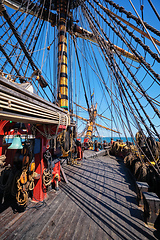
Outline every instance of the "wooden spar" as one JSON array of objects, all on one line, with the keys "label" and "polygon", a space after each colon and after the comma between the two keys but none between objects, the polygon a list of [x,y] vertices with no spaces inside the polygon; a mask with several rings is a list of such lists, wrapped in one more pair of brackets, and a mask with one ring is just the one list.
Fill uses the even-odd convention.
[{"label": "wooden spar", "polygon": [[[83,107],[80,105],[74,102],[74,104],[78,106],[79,107],[80,107],[86,111],[88,112],[88,109],[84,107]],[[104,118],[110,121],[112,120],[104,116],[97,113],[95,114],[98,116]]]},{"label": "wooden spar", "polygon": [[95,123],[95,125],[103,128],[107,130],[111,130],[109,131],[115,132],[121,134],[121,133],[112,129],[106,127],[99,124]]},{"label": "wooden spar", "polygon": [[[138,32],[142,35],[150,40],[151,40],[148,34],[143,31],[140,29],[136,27],[135,26],[124,19],[111,11],[107,8],[106,8],[99,3],[97,2],[98,5],[104,10],[117,18],[126,24],[130,27]],[[152,37],[152,38],[156,44],[160,46],[160,41],[159,41],[156,39]]]},{"label": "wooden spar", "polygon": [[76,117],[84,121],[87,121],[88,123],[88,120],[75,114],[70,114],[74,117]]},{"label": "wooden spar", "polygon": [[60,19],[58,23],[58,98],[60,107],[64,109],[68,110],[68,85],[67,66],[67,43],[66,26],[67,8],[67,0],[63,1],[64,0],[60,0],[60,4],[58,1],[57,6],[57,11],[60,15]]},{"label": "wooden spar", "polygon": [[102,115],[98,114],[96,115],[99,116],[101,119],[101,117],[106,119],[110,121],[112,121],[112,120]]},{"label": "wooden spar", "polygon": [[[121,134],[121,133],[117,131],[106,127],[98,124],[96,122],[95,125],[103,128],[107,130],[108,130]],[[90,121],[86,119],[75,114],[70,114],[74,117],[76,117],[84,121],[88,122]]]},{"label": "wooden spar", "polygon": [[[74,31],[67,30],[65,27],[65,30],[69,32],[72,36],[73,34],[77,37],[91,41],[95,43],[97,43],[97,40],[94,35],[90,32],[81,27],[77,26],[79,25],[74,24],[72,28],[73,30]],[[133,54],[115,45],[114,46],[119,53],[124,56],[134,61],[139,62],[140,62],[138,58]],[[41,18],[42,19],[51,23],[52,26],[55,26],[56,24],[56,14],[52,14],[54,13],[50,12],[49,15],[51,17],[47,18],[45,16],[45,11],[44,9],[44,13]],[[17,4],[17,2],[8,0],[4,0],[4,4],[9,7],[16,10],[20,8],[21,4],[20,6],[21,2],[19,0]],[[23,8],[22,7],[19,11],[28,13],[28,11],[27,9]],[[142,35],[145,34],[146,38],[149,35],[143,32],[144,31],[139,30]],[[157,44],[158,46],[160,43],[158,40],[157,40],[153,38]],[[30,10],[29,14],[33,15],[33,14],[35,15],[35,12],[31,11]],[[107,41],[102,38],[102,40],[106,42],[106,46],[108,43],[108,41]],[[35,16],[37,17],[39,17],[40,16]],[[66,20],[65,21],[66,23]],[[66,24],[65,25],[66,27]],[[66,43],[67,45],[67,42]]]},{"label": "wooden spar", "polygon": [[6,6],[11,8],[17,11],[29,14],[42,19],[42,20],[50,22],[53,27],[55,23],[56,25],[56,21],[57,15],[53,13],[50,10],[49,15],[49,19],[47,15],[48,15],[48,11],[43,8],[43,12],[41,14],[37,14],[37,12],[39,12],[40,5],[39,7],[38,5],[34,3],[29,5],[29,7],[27,3],[23,3],[23,7],[22,5],[22,1],[18,0],[14,1],[16,0],[4,0],[4,2],[3,2]]},{"label": "wooden spar", "polygon": [[[83,28],[78,26],[78,25],[75,24],[72,32],[68,32],[72,35],[76,35],[74,36],[91,41],[95,43],[97,43],[97,39],[96,38],[93,34],[93,33],[90,32]],[[114,44],[114,48],[122,55],[128,58],[129,58],[134,61],[139,62],[140,62],[138,58],[133,54],[115,45]],[[98,37],[101,38],[106,44],[107,45],[108,45],[108,41],[107,41],[103,38],[100,36]]]},{"label": "wooden spar", "polygon": [[74,102],[75,105],[82,108],[84,110],[88,112],[88,109],[84,107],[83,107],[80,105]]}]

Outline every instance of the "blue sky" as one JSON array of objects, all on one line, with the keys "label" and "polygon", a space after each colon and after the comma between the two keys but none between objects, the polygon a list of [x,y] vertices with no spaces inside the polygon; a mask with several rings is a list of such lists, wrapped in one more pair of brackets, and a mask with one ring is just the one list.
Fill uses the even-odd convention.
[{"label": "blue sky", "polygon": [[[97,109],[99,114],[104,113],[105,117],[111,118],[111,108],[113,115],[112,121],[104,120],[97,119],[98,123],[107,127],[117,130],[117,127],[124,137],[123,128],[128,128],[128,127],[119,95],[119,89],[115,82],[114,77],[109,67],[106,63],[105,59],[98,45],[85,40],[77,38],[77,50],[80,62],[82,74],[90,106],[91,104],[91,95],[94,90],[94,103],[98,103]],[[50,23],[45,22],[42,28],[40,37],[36,46],[33,56],[35,62],[43,72],[43,76],[47,79],[55,94],[54,87],[56,90],[57,72],[57,29],[50,26]],[[68,76],[70,84],[73,82],[73,92],[72,90],[73,100],[82,106],[87,107],[85,99],[83,86],[78,64],[77,64],[72,38],[68,35]],[[152,78],[149,76],[139,64],[126,58],[126,63],[134,74],[136,78],[140,83],[143,88],[150,97],[154,98],[158,101],[160,101],[159,94],[159,85],[153,82]],[[155,27],[156,29],[160,30],[160,25],[158,20],[150,6],[148,1],[132,1],[141,17],[140,3],[144,4],[144,21]],[[112,43],[130,52],[130,50],[113,32],[98,16],[94,11],[94,16],[99,22]],[[154,112],[147,102],[144,97],[133,88],[140,102],[151,119],[151,120],[158,128],[159,122],[159,118],[155,116]],[[79,7],[77,10],[73,12],[74,20],[79,20],[78,25],[91,31],[87,22],[83,16]],[[117,57],[114,55],[118,65],[133,86],[135,86],[135,83]],[[127,11],[131,11],[135,15],[130,3],[129,0],[121,1],[116,0],[115,2],[126,9]],[[159,63],[155,63],[148,53],[146,56],[146,61],[152,65],[155,72],[159,73]],[[128,116],[134,136],[137,130],[135,126],[135,122],[132,117],[133,112],[127,115]],[[28,24],[32,17],[30,15],[18,29],[20,35],[24,30],[26,25]],[[141,47],[137,47],[136,43],[132,39],[131,43],[137,50],[141,56],[145,56],[144,51]],[[77,107],[78,115],[88,119],[88,113]],[[98,128],[100,135],[107,136],[111,136],[111,132]],[[145,39],[145,43],[149,46],[152,51],[156,52],[155,48],[150,40]],[[18,45],[17,51],[12,55],[15,63],[17,54],[21,54],[21,59],[23,56]],[[152,1],[160,15],[160,4],[158,0],[154,0]],[[118,11],[108,5],[108,8],[120,16],[128,20],[124,14],[120,15]],[[78,120],[78,130],[81,132],[85,126],[82,122]],[[136,105],[148,126],[149,123],[136,102]],[[24,42],[26,40],[31,27],[29,27],[25,35],[22,36]],[[123,101],[127,112],[131,112],[131,110],[127,104],[126,100]],[[7,35],[11,34],[10,29],[1,41],[1,45],[6,40]],[[29,47],[29,40],[26,45],[30,48],[33,48],[34,38]],[[54,98],[50,94],[48,89],[45,90],[53,102]],[[99,9],[100,11],[109,22],[110,20],[106,14]],[[32,32],[36,35],[39,29],[35,27]],[[143,40],[140,34],[134,31],[135,35]],[[25,76],[31,76],[32,72],[30,69]],[[15,38],[13,37],[10,43],[15,44],[16,42]],[[125,36],[128,42],[131,40],[127,33]],[[8,52],[12,49],[11,45],[6,48]],[[4,63],[4,56],[1,56],[1,64]],[[102,76],[99,72],[96,61],[98,62]],[[160,38],[150,32],[152,36],[160,40]],[[7,9],[10,15],[15,11]],[[14,24],[17,27],[22,18]],[[121,113],[123,121],[120,119],[118,112]],[[51,46],[50,52],[47,50],[47,46]],[[129,131],[126,131],[126,136],[130,135]],[[130,20],[131,23],[136,25],[134,21]],[[113,101],[111,104],[111,97],[113,97]],[[131,100],[129,100],[132,107],[133,107]],[[74,107],[74,113],[76,110],[75,105]],[[9,70],[6,66],[6,71]],[[135,101],[134,96],[132,101]],[[111,95],[111,88],[113,92]],[[133,30],[129,28],[131,32]],[[115,133],[113,136],[117,136]]]},{"label": "blue sky", "polygon": [[[111,114],[108,108],[104,94],[104,93],[99,86],[99,82],[96,75],[91,70],[90,66],[87,70],[90,75],[91,85],[95,92],[95,102],[98,102],[98,112],[101,113],[105,111],[104,115],[110,118]],[[159,23],[151,8],[149,4],[145,0],[144,7],[144,21],[145,21],[159,30]],[[145,77],[141,84],[144,89],[146,89],[152,84],[152,80],[149,75],[145,76],[145,71],[140,67],[138,72],[135,77],[140,81]],[[111,89],[111,82],[110,75],[107,71],[101,59],[100,55],[98,55],[98,50],[95,50],[99,62],[108,88]],[[155,82],[147,92],[152,98],[153,98],[159,94],[159,86]],[[112,42],[118,46],[123,48],[128,51],[130,51],[124,44],[110,32],[110,38]],[[152,107],[147,106],[145,110],[150,118],[154,118],[154,124],[158,126],[159,124],[159,118],[154,117],[154,113],[151,108]],[[130,1],[114,1],[121,6],[124,6],[126,10],[130,11],[135,14],[129,2]],[[129,60],[126,61],[133,65],[132,70],[133,74],[137,70],[134,68],[140,66],[136,62],[132,62]],[[140,6],[140,1],[133,1],[138,12],[141,17]],[[146,100],[142,98],[140,94],[137,94],[137,96],[140,100],[142,106],[146,107]],[[145,39],[145,43],[149,46],[152,51],[156,52],[154,47],[149,40]],[[103,130],[99,130],[100,134],[104,136],[110,136],[110,132]],[[80,104],[86,107],[85,100],[80,96],[79,100],[79,104]],[[153,65],[153,59],[147,54],[146,61]],[[131,82],[133,82],[132,78],[128,75],[122,65],[120,65],[126,75]],[[159,64],[155,64],[153,67],[156,72],[159,73]],[[143,57],[144,54],[143,49],[139,46],[138,50]],[[82,115],[87,118],[88,115],[80,110],[79,115]],[[138,130],[131,125],[134,135],[136,132]],[[111,122],[105,120],[106,124],[111,128]],[[108,101],[111,105],[110,96],[106,94]],[[158,7],[158,1],[153,1],[154,5]],[[99,123],[106,126],[103,121],[98,119]],[[116,115],[116,110],[113,110],[115,118],[119,118]],[[141,38],[141,35],[134,32],[134,34]],[[105,33],[109,34],[109,30],[107,28]],[[119,126],[120,131],[122,130],[122,126]],[[113,123],[113,128],[116,129],[116,127]],[[133,24],[134,24],[134,21],[129,21]],[[125,18],[125,16],[123,13],[122,17]],[[113,11],[118,14],[118,11]],[[155,37],[153,33],[150,34]],[[120,123],[118,119],[117,122]],[[126,133],[128,135],[130,134]],[[134,40],[133,43],[134,45]],[[82,130],[82,125],[81,128]]]}]

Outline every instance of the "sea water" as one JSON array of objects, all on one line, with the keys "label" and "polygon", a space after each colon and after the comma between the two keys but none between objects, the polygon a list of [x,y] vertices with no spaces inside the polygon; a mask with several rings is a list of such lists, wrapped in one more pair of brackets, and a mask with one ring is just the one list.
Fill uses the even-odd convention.
[{"label": "sea water", "polygon": [[[107,143],[111,142],[111,137],[93,137],[92,139],[93,143],[96,139],[98,142],[102,142],[102,144],[105,139]],[[128,138],[124,137],[118,138],[120,137],[113,137],[113,141],[119,140],[123,140],[123,142],[126,142],[128,139],[129,142],[133,142],[133,138],[129,137]],[[84,137],[81,137],[81,142],[85,141],[84,140]]]}]

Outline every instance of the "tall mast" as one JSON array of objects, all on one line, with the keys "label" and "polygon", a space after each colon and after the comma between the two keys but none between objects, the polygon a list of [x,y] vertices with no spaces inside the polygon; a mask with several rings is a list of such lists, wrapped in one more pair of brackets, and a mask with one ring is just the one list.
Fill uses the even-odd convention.
[{"label": "tall mast", "polygon": [[93,126],[93,122],[91,121],[88,126],[86,136],[85,134],[85,139],[93,140],[92,139]]},{"label": "tall mast", "polygon": [[64,109],[68,110],[68,85],[67,66],[67,36],[66,31],[67,11],[67,0],[61,0],[57,1],[57,12],[59,13],[58,32],[58,85],[59,89],[58,90],[58,94],[59,106]]}]

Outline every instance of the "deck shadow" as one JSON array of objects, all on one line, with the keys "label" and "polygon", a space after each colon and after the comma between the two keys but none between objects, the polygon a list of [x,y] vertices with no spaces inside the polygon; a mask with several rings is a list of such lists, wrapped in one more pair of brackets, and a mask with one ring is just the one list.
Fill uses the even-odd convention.
[{"label": "deck shadow", "polygon": [[26,208],[23,206],[18,205],[16,199],[16,198],[11,195],[6,195],[3,199],[3,195],[1,192],[0,197],[0,213],[1,213],[7,209],[7,208],[11,207],[11,208],[13,212],[13,213],[17,213],[17,212],[19,213],[24,212]]}]

